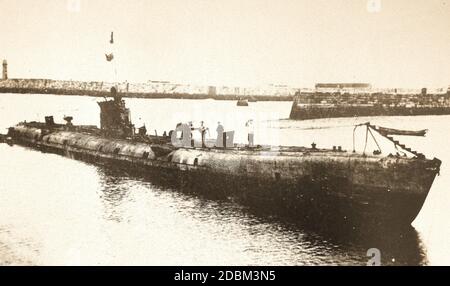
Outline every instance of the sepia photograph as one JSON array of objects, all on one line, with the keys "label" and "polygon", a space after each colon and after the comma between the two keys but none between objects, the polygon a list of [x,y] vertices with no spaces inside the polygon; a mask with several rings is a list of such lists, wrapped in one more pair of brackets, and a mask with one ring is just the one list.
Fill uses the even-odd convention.
[{"label": "sepia photograph", "polygon": [[[0,266],[128,266],[177,267],[167,276],[173,281],[275,281],[281,277],[279,266],[450,266],[450,0],[23,0],[0,0],[0,175]],[[193,272],[191,267],[218,266]]]}]

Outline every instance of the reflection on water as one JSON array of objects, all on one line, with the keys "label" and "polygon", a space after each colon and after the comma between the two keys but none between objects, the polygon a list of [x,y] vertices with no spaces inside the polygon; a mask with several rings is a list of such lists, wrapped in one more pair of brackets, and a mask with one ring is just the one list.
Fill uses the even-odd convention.
[{"label": "reflection on water", "polygon": [[[383,250],[382,263],[400,265],[422,265],[427,263],[424,247],[415,228],[407,227],[403,229],[384,229],[369,230],[335,229],[330,226],[322,226],[318,227],[298,218],[283,216],[281,211],[261,209],[256,206],[244,206],[227,201],[219,200],[210,200],[203,195],[195,194],[186,194],[176,189],[170,189],[163,184],[155,185],[150,183],[149,188],[159,193],[158,197],[170,195],[172,199],[177,199],[177,204],[172,206],[187,217],[196,219],[201,225],[208,225],[212,222],[222,224],[238,224],[240,228],[249,229],[244,234],[250,240],[255,240],[255,237],[267,237],[256,247],[250,247],[244,251],[250,254],[271,258],[264,263],[273,264],[293,264],[297,265],[310,264],[351,264],[363,265],[367,262],[366,251],[374,246]],[[104,195],[103,199],[109,203],[118,204],[117,200],[122,200],[128,201],[130,197],[124,196],[130,188],[130,181],[134,183],[149,184],[148,179],[132,175],[123,176],[123,171],[109,168],[101,171],[101,180],[105,183]],[[217,233],[213,233],[219,237],[223,236],[222,229]],[[283,244],[274,243],[272,239]],[[256,260],[261,262],[261,257]],[[235,234],[241,236],[243,233]]]},{"label": "reflection on water", "polygon": [[[446,223],[441,217],[446,205],[438,203],[450,197],[445,191],[448,172],[445,165],[416,224],[419,232],[412,227],[399,230],[351,231],[326,231],[327,227],[306,224],[297,218],[287,217],[275,212],[224,200],[214,200],[201,195],[182,192],[174,185],[162,181],[155,177],[129,173],[106,166],[93,165],[52,154],[45,154],[21,147],[2,144],[0,148],[0,171],[2,178],[0,185],[0,264],[38,264],[113,265],[117,264],[176,265],[318,265],[326,264],[365,265],[368,259],[366,253],[369,248],[380,248],[383,264],[407,265],[444,264],[448,250],[441,240],[446,238]],[[213,111],[208,111],[209,121],[213,122],[224,113],[241,112],[240,119],[257,114],[261,130],[271,130],[268,137],[285,145],[305,145],[314,141],[323,147],[340,144],[347,149],[351,148],[351,126],[356,119],[321,120],[305,122],[275,119],[286,118],[289,112],[290,103],[256,103],[250,110],[237,110],[233,102],[195,101],[182,101],[185,106],[199,105],[207,111],[210,104]],[[431,130],[428,138],[407,143],[431,156],[444,160],[450,156],[448,150],[435,147],[445,141],[445,122],[449,117],[413,118],[408,122],[385,118],[371,119],[382,125],[420,129],[424,126]],[[20,96],[6,95],[0,101],[4,111],[0,118],[0,127],[6,127],[20,120],[32,117],[34,113],[51,114],[46,106],[29,104],[15,112],[24,99]],[[56,101],[62,114],[65,108],[80,110],[86,123],[96,122],[98,114],[91,98],[39,96],[21,95],[31,101],[39,99],[52,105]],[[129,100],[134,115],[136,105],[149,122],[162,122],[160,110],[177,101]],[[239,122],[222,117],[218,119],[243,132]],[[169,129],[172,124],[164,123],[160,130]],[[180,118],[170,118],[174,122],[185,120]],[[261,114],[271,111],[267,119]],[[181,117],[189,117],[185,110]],[[82,112],[93,112],[89,116]]]}]

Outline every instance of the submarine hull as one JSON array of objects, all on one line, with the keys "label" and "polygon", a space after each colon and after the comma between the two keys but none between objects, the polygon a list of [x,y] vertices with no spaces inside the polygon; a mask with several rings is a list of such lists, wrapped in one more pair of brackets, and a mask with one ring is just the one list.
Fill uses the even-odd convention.
[{"label": "submarine hull", "polygon": [[310,149],[301,147],[288,147],[268,148],[260,150],[172,148],[122,139],[112,139],[80,132],[66,131],[43,132],[43,130],[25,125],[19,125],[10,128],[8,136],[16,143],[46,152],[58,153],[75,159],[98,163],[104,163],[122,167],[127,170],[134,169],[150,176],[151,180],[167,184],[175,184],[181,191],[201,193],[208,197],[233,199],[248,204],[255,205],[262,209],[276,209],[294,214],[312,221],[320,222],[331,219],[351,224],[362,223],[385,225],[409,225],[420,211],[440,167],[440,160],[434,159],[372,156],[327,150]]}]

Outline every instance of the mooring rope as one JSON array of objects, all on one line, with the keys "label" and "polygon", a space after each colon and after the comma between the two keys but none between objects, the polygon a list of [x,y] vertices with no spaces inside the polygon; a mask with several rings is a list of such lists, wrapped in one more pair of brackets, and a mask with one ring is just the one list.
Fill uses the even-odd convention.
[{"label": "mooring rope", "polygon": [[285,127],[271,127],[269,128],[280,129],[285,129],[304,130],[315,130],[326,129],[341,128],[345,128],[358,126],[360,124],[354,125],[356,124],[353,124],[349,125],[343,125],[329,126],[311,127],[293,127],[289,126]]},{"label": "mooring rope", "polygon": [[372,137],[378,148],[378,149],[380,152],[381,154],[381,149],[375,137],[370,129],[371,128],[367,128],[367,129]]},{"label": "mooring rope", "polygon": [[365,142],[363,153],[364,156],[366,149],[368,141],[368,132],[369,128],[367,127],[366,129]]}]

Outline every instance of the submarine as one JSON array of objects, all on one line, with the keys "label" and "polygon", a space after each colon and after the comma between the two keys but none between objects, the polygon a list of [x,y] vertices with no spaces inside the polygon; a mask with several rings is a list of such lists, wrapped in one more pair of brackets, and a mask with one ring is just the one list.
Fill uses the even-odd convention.
[{"label": "submarine", "polygon": [[392,138],[394,134],[422,136],[425,131],[405,131],[374,126],[369,123],[362,124],[370,133],[378,132],[413,156],[384,155],[380,152],[366,153],[342,150],[342,148],[320,149],[313,143],[311,147],[288,146],[244,146],[233,143],[233,132],[226,132],[213,144],[194,145],[189,129],[181,123],[167,135],[149,135],[140,127],[137,133],[130,119],[130,111],[114,86],[111,90],[111,96],[98,103],[100,110],[100,127],[87,125],[74,125],[70,116],[65,117],[66,124],[55,123],[52,116],[45,116],[45,122],[21,122],[9,128],[7,134],[1,136],[2,141],[45,152],[57,153],[74,159],[97,163],[106,163],[150,173],[156,179],[163,177],[174,182],[183,181],[184,186],[189,185],[196,191],[244,202],[256,202],[265,208],[276,207],[295,210],[308,218],[329,218],[338,217],[345,221],[355,221],[380,225],[410,225],[420,211],[436,176],[439,172],[441,163],[438,158],[428,159],[422,154],[408,148]]}]

